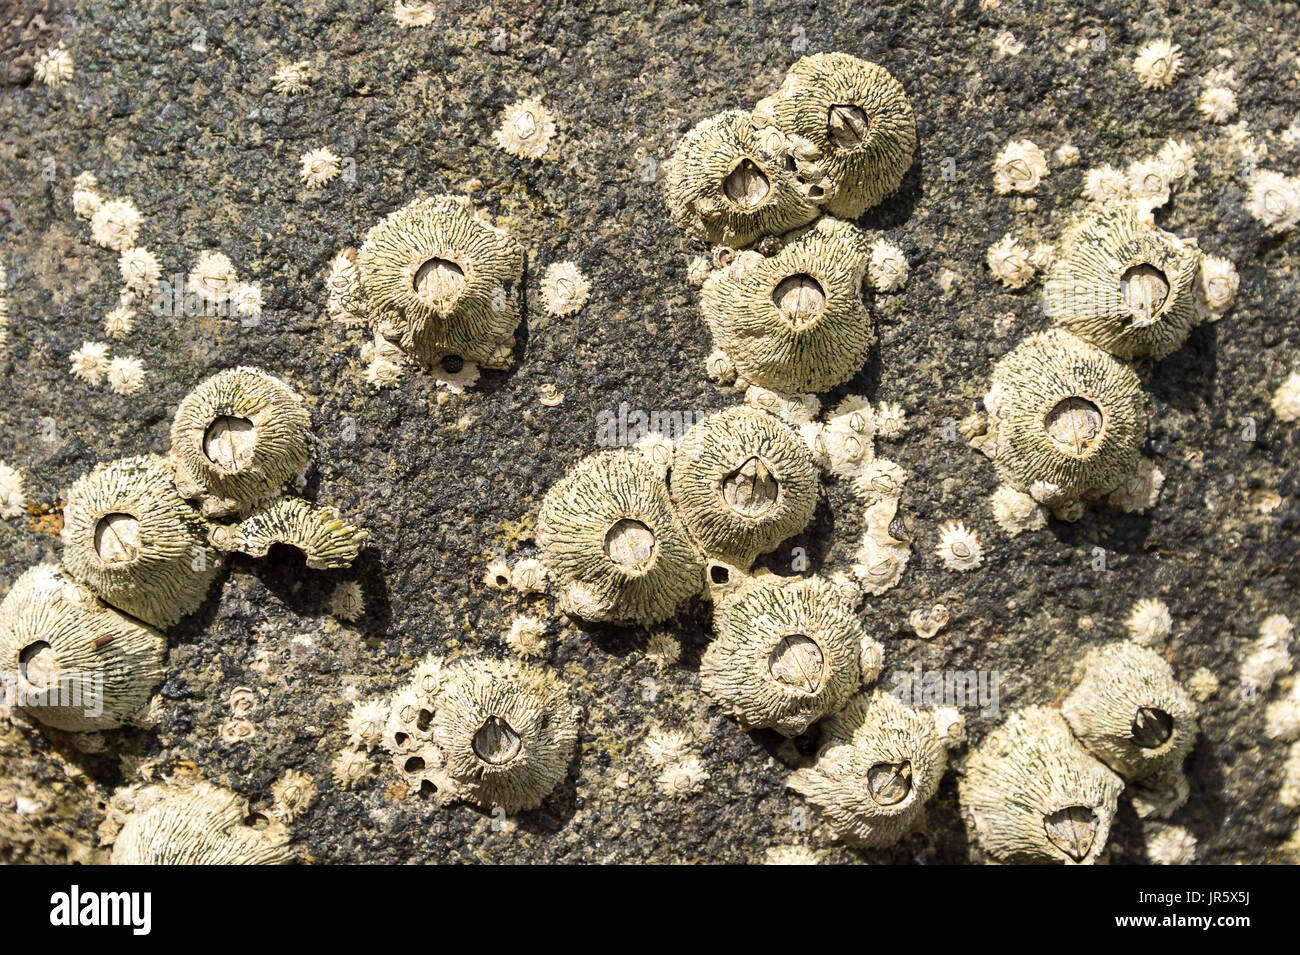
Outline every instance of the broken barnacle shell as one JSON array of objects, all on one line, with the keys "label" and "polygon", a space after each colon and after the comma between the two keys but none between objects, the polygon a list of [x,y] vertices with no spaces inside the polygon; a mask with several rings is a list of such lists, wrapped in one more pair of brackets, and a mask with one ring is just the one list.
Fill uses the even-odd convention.
[{"label": "broken barnacle shell", "polygon": [[304,555],[308,567],[314,569],[333,569],[351,566],[367,537],[366,532],[343,520],[334,508],[314,505],[297,497],[281,497],[261,506],[235,528],[222,527],[213,534],[214,543],[226,550],[234,550],[255,557],[265,556],[272,545],[282,544],[294,547]]},{"label": "broken barnacle shell", "polygon": [[114,843],[112,857],[113,865],[227,865],[286,864],[295,861],[295,853],[289,845],[287,829],[280,823],[271,820],[253,826],[247,800],[242,796],[203,781],[188,786],[160,785],[147,787],[135,795],[135,808],[129,813]]}]

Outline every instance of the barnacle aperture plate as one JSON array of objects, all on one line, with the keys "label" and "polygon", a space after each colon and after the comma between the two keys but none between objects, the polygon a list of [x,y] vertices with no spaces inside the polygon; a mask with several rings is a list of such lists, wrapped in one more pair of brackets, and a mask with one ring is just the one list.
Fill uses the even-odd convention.
[{"label": "barnacle aperture plate", "polygon": [[294,853],[289,845],[287,832],[281,824],[273,822],[257,827],[245,823],[250,814],[247,800],[240,795],[204,782],[198,782],[188,786],[159,785],[147,787],[135,795],[136,806],[128,815],[114,842],[112,861],[113,865],[230,865],[285,864],[294,862]]}]

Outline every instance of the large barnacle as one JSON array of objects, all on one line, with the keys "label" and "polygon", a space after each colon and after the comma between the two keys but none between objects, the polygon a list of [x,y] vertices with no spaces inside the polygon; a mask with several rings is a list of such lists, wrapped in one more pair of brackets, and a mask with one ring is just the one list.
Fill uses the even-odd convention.
[{"label": "large barnacle", "polygon": [[188,786],[160,785],[147,787],[135,795],[135,803],[114,843],[112,861],[114,865],[227,865],[286,864],[294,861],[294,853],[288,843],[288,835],[283,825],[273,822],[258,826],[246,824],[250,816],[247,800],[242,796],[204,782]]}]

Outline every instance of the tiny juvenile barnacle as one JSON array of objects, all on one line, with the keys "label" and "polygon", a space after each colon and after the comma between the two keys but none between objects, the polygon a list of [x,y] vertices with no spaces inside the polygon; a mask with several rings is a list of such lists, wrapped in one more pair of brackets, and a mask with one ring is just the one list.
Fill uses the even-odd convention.
[{"label": "tiny juvenile barnacle", "polygon": [[682,138],[670,159],[664,165],[664,198],[672,220],[695,239],[736,248],[749,245],[764,235],[779,235],[812,221],[819,213],[818,200],[788,167],[780,148],[773,151],[755,129],[749,113],[733,109],[701,121]]},{"label": "tiny juvenile barnacle", "polygon": [[415,199],[371,228],[357,254],[359,296],[367,308],[373,328],[425,365],[433,365],[449,354],[487,368],[508,368],[513,352],[515,330],[522,317],[517,293],[524,266],[524,250],[512,236],[475,213],[463,197],[441,196]]},{"label": "tiny juvenile barnacle", "polygon": [[927,801],[934,795],[947,763],[947,753],[930,716],[907,707],[888,692],[878,689],[858,694],[837,713],[822,723],[822,742],[813,766],[793,772],[786,785],[809,800],[838,838],[858,847],[871,848],[893,845],[920,821]]},{"label": "tiny juvenile barnacle", "polygon": [[282,544],[297,548],[304,556],[307,567],[314,569],[335,569],[351,566],[366,540],[366,532],[343,520],[335,509],[325,506],[317,506],[297,497],[280,497],[258,507],[237,526],[221,529],[229,533],[214,532],[214,537],[223,550],[235,550],[253,557],[264,557],[272,545]]},{"label": "tiny juvenile barnacle", "polygon": [[777,129],[788,142],[788,151],[801,178],[826,190],[819,199],[828,213],[854,220],[897,190],[912,160],[916,144],[915,118],[903,87],[886,69],[850,55],[836,52],[805,56],[792,65],[780,89],[757,104],[752,117],[755,125]]},{"label": "tiny juvenile barnacle", "polygon": [[143,711],[155,686],[162,680],[166,643],[162,633],[108,606],[55,565],[40,564],[23,573],[0,605],[0,671],[15,676],[15,688],[22,696],[12,705],[48,726],[69,731],[90,731],[116,728]]},{"label": "tiny juvenile barnacle", "polygon": [[249,825],[250,813],[247,800],[241,795],[201,781],[186,786],[165,784],[147,787],[135,795],[136,806],[128,815],[114,843],[112,861],[113,865],[226,865],[287,864],[296,860],[284,826],[274,820],[262,826]]},{"label": "tiny juvenile barnacle", "polygon": [[811,456],[799,434],[773,415],[745,406],[723,410],[697,423],[678,444],[669,475],[671,494],[687,530],[707,555],[747,569],[756,557],[804,529],[815,512],[821,482]]},{"label": "tiny juvenile barnacle", "polygon": [[700,589],[703,563],[675,512],[664,481],[653,465],[636,450],[617,449],[601,452],[584,459],[550,489],[541,505],[535,538],[563,609],[587,620],[650,624],[666,619]]},{"label": "tiny juvenile barnacle", "polygon": [[1138,782],[1167,777],[1180,771],[1183,760],[1194,744],[1198,731],[1195,705],[1175,679],[1167,661],[1152,650],[1129,641],[1108,644],[1091,651],[1084,660],[1084,677],[1062,704],[1062,713],[1077,739],[1092,754],[1129,781]]},{"label": "tiny juvenile barnacle", "polygon": [[197,608],[203,601],[224,560],[220,551],[209,544],[206,523],[199,513],[177,494],[168,460],[160,456],[141,456],[117,460],[100,466],[74,483],[68,491],[62,535],[65,546],[63,562],[68,571],[107,603],[163,630]]},{"label": "tiny juvenile barnacle", "polygon": [[1014,864],[1035,863],[1094,864],[1105,846],[1124,782],[1082,748],[1073,738],[1061,714],[1044,707],[1031,707],[1012,714],[1004,724],[993,731],[968,757],[963,778],[959,782],[959,798],[967,823],[984,852],[997,861]]},{"label": "tiny juvenile barnacle", "polygon": [[852,377],[863,364],[875,339],[873,324],[861,289],[872,251],[864,235],[848,222],[826,217],[810,228],[786,238],[775,255],[765,257],[756,252],[741,252],[728,267],[713,271],[701,290],[701,308],[716,346],[723,350],[743,379],[774,391],[791,393],[822,392]]},{"label": "tiny juvenile barnacle", "polygon": [[700,671],[703,690],[746,728],[772,728],[789,738],[801,734],[813,723],[838,709],[864,682],[875,680],[877,663],[869,673],[862,673],[862,656],[874,662],[879,659],[879,645],[865,635],[856,616],[829,581],[817,577],[784,579],[768,573],[750,578],[716,604],[714,617],[717,634],[702,658]]},{"label": "tiny juvenile barnacle", "polygon": [[171,430],[172,454],[178,490],[188,499],[197,500],[206,516],[218,516],[240,512],[275,494],[305,467],[309,454],[310,416],[299,395],[284,382],[255,368],[243,367],[222,371],[198,385],[180,402]]}]

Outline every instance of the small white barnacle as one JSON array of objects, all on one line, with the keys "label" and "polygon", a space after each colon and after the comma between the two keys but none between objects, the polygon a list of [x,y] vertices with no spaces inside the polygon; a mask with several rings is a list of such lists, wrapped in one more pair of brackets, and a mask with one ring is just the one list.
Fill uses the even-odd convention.
[{"label": "small white barnacle", "polygon": [[401,364],[387,359],[377,359],[370,362],[365,368],[365,379],[368,384],[377,388],[390,388],[396,386],[405,372],[405,367]]},{"label": "small white barnacle", "polygon": [[[105,335],[111,339],[121,339],[130,333],[134,326],[134,311],[127,302],[121,302],[105,315],[104,323]],[[110,376],[110,385],[113,380]]]},{"label": "small white barnacle", "polygon": [[312,779],[303,772],[291,769],[271,785],[273,804],[272,812],[275,818],[283,822],[290,822],[305,814],[315,801],[318,794]]},{"label": "small white barnacle", "polygon": [[1165,474],[1150,459],[1141,458],[1133,471],[1125,477],[1118,487],[1107,496],[1107,503],[1118,510],[1130,513],[1143,513],[1155,506],[1165,480]]},{"label": "small white barnacle", "polygon": [[1199,668],[1188,680],[1188,689],[1193,698],[1201,702],[1207,701],[1217,693],[1220,685],[1217,677],[1207,668]]},{"label": "small white barnacle", "polygon": [[1172,624],[1169,608],[1161,601],[1153,598],[1147,598],[1136,602],[1126,622],[1127,629],[1132,640],[1145,646],[1155,646],[1163,643],[1170,633]]},{"label": "small white barnacle", "polygon": [[69,51],[60,44],[44,52],[36,62],[34,71],[37,79],[51,88],[57,88],[63,86],[72,79],[74,72],[74,64],[73,59]]},{"label": "small white barnacle", "polygon": [[875,435],[885,441],[895,441],[902,437],[906,430],[906,416],[901,404],[882,401],[877,406],[875,410]]},{"label": "small white barnacle", "polygon": [[390,714],[389,703],[379,698],[354,704],[346,723],[349,745],[358,749],[368,750],[380,745],[383,741]]},{"label": "small white barnacle", "polygon": [[1084,177],[1083,197],[1094,202],[1107,202],[1129,198],[1129,181],[1127,176],[1109,164],[1089,170]]},{"label": "small white barnacle", "polygon": [[1290,641],[1294,624],[1283,614],[1274,614],[1267,617],[1260,626],[1258,639],[1248,646],[1240,668],[1241,678],[1265,693],[1269,690],[1278,676],[1292,671],[1294,664],[1290,651]]},{"label": "small white barnacle", "polygon": [[1264,225],[1274,234],[1280,234],[1294,228],[1300,219],[1300,180],[1293,177],[1285,177],[1273,170],[1260,170],[1251,181],[1251,200],[1248,208],[1252,216]]},{"label": "small white barnacle", "polygon": [[1200,268],[1197,275],[1196,290],[1198,312],[1206,322],[1218,321],[1231,305],[1236,296],[1239,286],[1239,275],[1233,263],[1227,259],[1204,254],[1201,259]]},{"label": "small white barnacle", "polygon": [[1038,271],[1047,271],[1056,263],[1056,248],[1049,243],[1035,243],[1029,255],[1029,264]]},{"label": "small white barnacle", "polygon": [[97,386],[103,381],[109,366],[109,345],[102,343],[86,342],[70,354],[71,374],[93,386]]},{"label": "small white barnacle", "polygon": [[263,307],[263,294],[259,285],[251,283],[239,283],[230,291],[230,303],[237,314],[246,318],[254,318],[261,315]]},{"label": "small white barnacle", "polygon": [[964,717],[956,707],[939,707],[932,711],[932,715],[936,734],[945,748],[951,750],[961,747],[966,741],[966,729]]},{"label": "small white barnacle", "polygon": [[509,106],[502,112],[500,124],[493,137],[497,146],[511,155],[524,159],[538,159],[544,156],[556,131],[556,124],[553,114],[543,105],[540,97],[529,97]]},{"label": "small white barnacle", "polygon": [[944,604],[937,604],[928,610],[920,608],[913,610],[908,617],[908,624],[921,639],[928,639],[934,636],[950,622],[951,617],[950,612]]},{"label": "small white barnacle", "polygon": [[[428,368],[429,373],[438,386],[453,394],[463,394],[477,383],[481,375],[479,367],[476,363],[464,360],[459,355],[443,355]],[[556,394],[562,401],[563,396]],[[543,404],[547,403],[543,398]]]},{"label": "small white barnacle", "polygon": [[1058,164],[1064,167],[1071,167],[1078,164],[1080,157],[1080,153],[1077,147],[1070,143],[1065,143],[1058,147],[1053,154],[1054,158]]},{"label": "small white barnacle", "polygon": [[1284,698],[1268,704],[1265,715],[1265,732],[1269,737],[1291,743],[1300,737],[1300,681],[1293,681],[1291,689]]},{"label": "small white barnacle", "polygon": [[516,562],[510,571],[510,584],[517,590],[525,594],[540,593],[546,589],[547,581],[547,571],[544,563],[536,558],[526,558]]},{"label": "small white barnacle", "polygon": [[1177,140],[1171,138],[1164,143],[1157,154],[1157,159],[1165,165],[1170,179],[1189,182],[1195,178],[1196,174],[1195,152],[1193,147],[1185,141]]},{"label": "small white barnacle", "polygon": [[1045,177],[1050,175],[1043,151],[1031,141],[1027,140],[1009,141],[997,155],[993,164],[993,180],[995,192],[999,194],[1017,193],[1024,194],[1033,192]]},{"label": "small white barnacle", "polygon": [[483,583],[491,589],[499,591],[506,591],[512,586],[512,573],[508,562],[500,557],[489,562],[483,576]]},{"label": "small white barnacle", "polygon": [[284,96],[298,95],[308,91],[313,77],[309,62],[304,60],[284,65],[275,72],[272,82],[276,92]]},{"label": "small white barnacle", "polygon": [[940,540],[934,551],[948,569],[961,572],[972,570],[980,566],[982,562],[982,549],[976,533],[966,528],[962,522],[948,522],[940,527]]},{"label": "small white barnacle", "polygon": [[364,613],[365,607],[365,600],[363,591],[359,583],[352,580],[346,580],[338,583],[332,592],[329,601],[329,611],[332,616],[345,621],[352,622],[359,620]]},{"label": "small white barnacle", "polygon": [[779,866],[814,865],[820,864],[821,857],[817,850],[807,846],[799,845],[769,846],[765,851],[763,864]]},{"label": "small white barnacle", "polygon": [[896,291],[906,283],[909,271],[907,259],[898,247],[882,239],[876,239],[871,248],[867,273],[872,285],[877,292],[886,293]]},{"label": "small white barnacle", "polygon": [[707,256],[697,255],[692,258],[687,267],[687,278],[689,283],[696,287],[701,287],[713,267]]},{"label": "small white barnacle", "polygon": [[188,785],[161,785],[150,787],[138,794],[135,809],[129,813],[114,843],[112,857],[113,865],[228,865],[287,864],[296,860],[285,829],[279,821],[257,826],[248,824],[251,817],[247,800],[238,794],[201,781]]},{"label": "small white barnacle", "polygon": [[986,258],[989,269],[997,280],[1010,289],[1020,289],[1029,283],[1034,275],[1034,268],[1030,261],[1030,251],[1013,236],[1009,234],[989,248]]},{"label": "small white barnacle", "polygon": [[839,477],[851,480],[870,464],[874,458],[875,413],[870,401],[864,396],[849,395],[842,400],[828,417],[818,436],[821,447],[813,453],[824,453],[830,471]]},{"label": "small white barnacle", "polygon": [[667,728],[655,725],[651,727],[642,743],[642,747],[651,763],[658,766],[665,766],[682,760],[689,756],[692,740],[690,734],[684,730]]},{"label": "small white barnacle", "polygon": [[1277,388],[1273,393],[1270,404],[1275,416],[1283,422],[1293,422],[1300,419],[1300,372],[1292,372]]},{"label": "small white barnacle", "polygon": [[92,189],[75,189],[72,194],[72,202],[74,214],[83,219],[90,220],[104,203],[100,194]]},{"label": "small white barnacle", "polygon": [[19,516],[26,511],[25,482],[21,473],[16,469],[0,461],[0,518],[7,519]]},{"label": "small white barnacle", "polygon": [[907,478],[907,472],[899,465],[887,459],[876,457],[852,478],[851,485],[854,492],[861,500],[872,503],[885,499],[897,498]]},{"label": "small white barnacle", "polygon": [[1024,44],[1020,41],[1009,31],[1005,31],[996,37],[993,44],[995,53],[999,56],[1017,56],[1024,48]]},{"label": "small white barnacle", "polygon": [[1157,865],[1189,865],[1195,861],[1197,842],[1196,837],[1184,827],[1160,824],[1146,839],[1147,858]]},{"label": "small white barnacle", "polygon": [[344,749],[334,760],[331,769],[332,778],[341,789],[350,790],[362,785],[376,773],[376,766],[365,753],[352,749]]},{"label": "small white barnacle", "polygon": [[675,449],[675,442],[659,431],[649,431],[636,441],[633,446],[660,475],[666,477],[668,470],[671,466]]},{"label": "small white barnacle", "polygon": [[1133,68],[1142,86],[1149,89],[1169,87],[1172,83],[1181,66],[1181,48],[1161,38],[1141,48],[1133,63]]},{"label": "small white barnacle", "polygon": [[421,0],[394,0],[392,12],[395,20],[401,27],[410,28],[429,25],[435,22],[437,15],[437,4]]},{"label": "small white barnacle", "polygon": [[700,759],[694,755],[666,764],[657,781],[658,788],[667,795],[676,799],[687,799],[699,793],[710,776]]},{"label": "small white barnacle", "polygon": [[867,530],[855,555],[852,570],[853,575],[870,594],[879,595],[895,586],[900,580],[910,558],[910,545],[906,542],[893,538],[889,529],[897,515],[898,498],[886,498],[868,506],[865,513]]},{"label": "small white barnacle", "polygon": [[90,221],[92,237],[95,242],[103,247],[121,252],[134,247],[143,217],[134,204],[128,198],[102,202],[92,215]]},{"label": "small white barnacle", "polygon": [[680,660],[682,652],[681,643],[669,633],[663,630],[654,630],[647,638],[645,650],[646,655],[658,668],[665,669],[675,664]]},{"label": "small white barnacle", "polygon": [[505,637],[506,644],[516,653],[525,657],[543,657],[547,647],[545,622],[539,617],[531,614],[520,614],[513,619]]},{"label": "small white barnacle", "polygon": [[1222,86],[1210,86],[1203,90],[1197,102],[1198,109],[1206,118],[1215,123],[1220,124],[1226,123],[1236,114],[1238,109],[1236,95],[1232,89]]},{"label": "small white barnacle", "polygon": [[320,189],[335,179],[340,173],[340,158],[327,147],[319,147],[303,153],[299,159],[299,180],[307,188]]},{"label": "small white barnacle", "polygon": [[231,259],[223,253],[215,250],[205,250],[199,254],[193,267],[188,276],[187,287],[209,302],[220,303],[227,301],[238,283],[238,277]]},{"label": "small white barnacle", "polygon": [[550,264],[540,284],[543,301],[547,314],[558,317],[571,315],[579,311],[586,304],[590,291],[590,283],[575,262],[568,261]]},{"label": "small white barnacle", "polygon": [[1047,509],[1037,502],[1032,496],[1006,484],[1002,484],[996,489],[991,498],[991,506],[995,521],[1009,536],[1014,537],[1023,532],[1041,529],[1047,524]]},{"label": "small white barnacle", "polygon": [[146,248],[136,246],[123,250],[119,257],[119,269],[124,285],[132,291],[143,295],[151,292],[161,277],[161,266],[156,256]]},{"label": "small white barnacle", "polygon": [[330,318],[349,328],[363,328],[367,322],[366,310],[359,298],[360,276],[355,250],[346,249],[336,254],[332,260],[324,281],[327,297],[326,311]]},{"label": "small white barnacle", "polygon": [[1129,182],[1129,194],[1136,200],[1148,200],[1150,205],[1157,207],[1168,201],[1171,188],[1171,170],[1165,162],[1157,157],[1153,157],[1131,163],[1125,173]]},{"label": "small white barnacle", "polygon": [[820,400],[813,394],[789,394],[775,391],[752,384],[745,390],[745,403],[750,406],[775,415],[797,429],[816,420],[821,408]]},{"label": "small white barnacle", "polygon": [[139,358],[132,356],[113,357],[108,363],[106,374],[106,381],[113,392],[120,395],[133,395],[142,389],[145,377],[143,363]]}]

